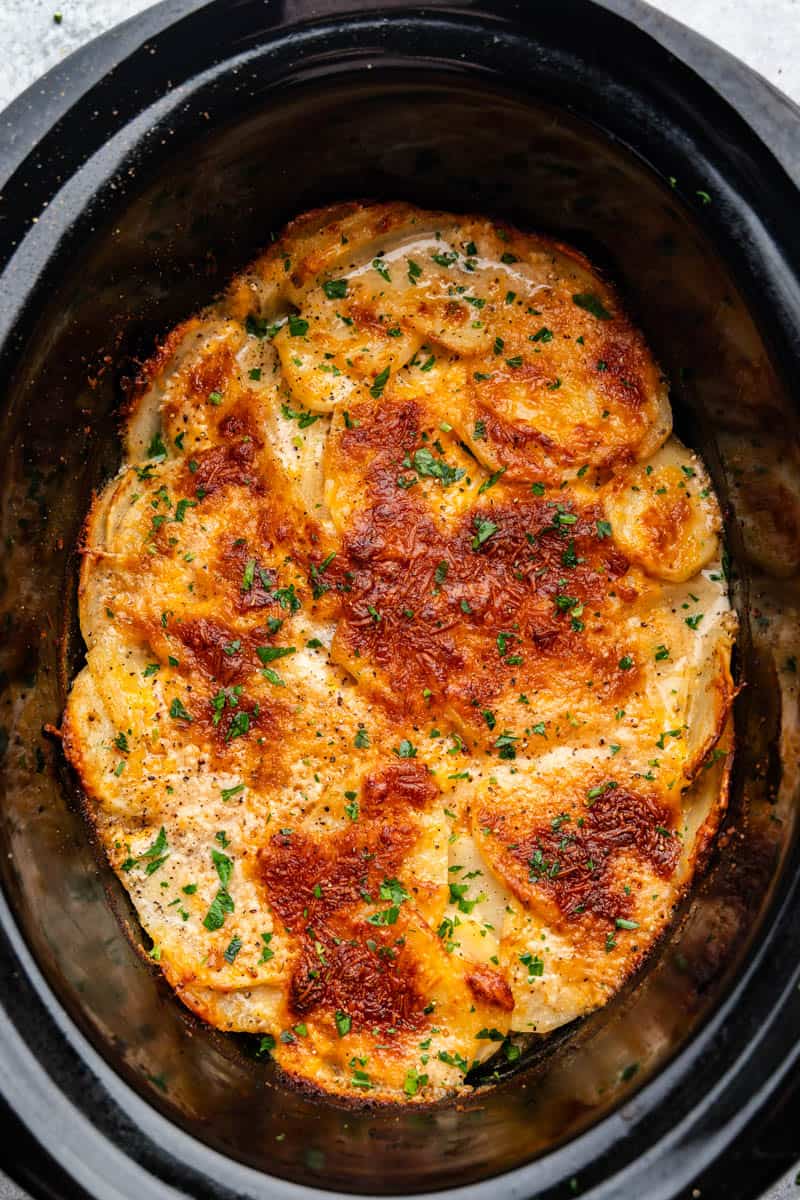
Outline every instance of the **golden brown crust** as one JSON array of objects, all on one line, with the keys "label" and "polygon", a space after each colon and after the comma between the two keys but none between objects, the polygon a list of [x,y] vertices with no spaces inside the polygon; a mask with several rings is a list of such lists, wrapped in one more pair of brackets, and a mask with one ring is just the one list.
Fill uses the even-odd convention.
[{"label": "golden brown crust", "polygon": [[464,1076],[511,1032],[543,1033],[605,1002],[642,961],[665,927],[719,823],[727,766],[703,769],[726,727],[732,694],[729,664],[733,627],[717,560],[719,514],[701,463],[673,438],[665,381],[611,287],[570,247],[483,219],[425,212],[404,204],[351,204],[305,213],[205,312],[176,328],[142,372],[126,418],[127,463],[87,516],[79,599],[88,665],[74,683],[64,720],[64,748],[85,785],[87,811],[154,944],[152,955],[186,1005],[219,1028],[262,1034],[282,1069],[307,1086],[367,1101],[431,1101],[464,1089]]}]

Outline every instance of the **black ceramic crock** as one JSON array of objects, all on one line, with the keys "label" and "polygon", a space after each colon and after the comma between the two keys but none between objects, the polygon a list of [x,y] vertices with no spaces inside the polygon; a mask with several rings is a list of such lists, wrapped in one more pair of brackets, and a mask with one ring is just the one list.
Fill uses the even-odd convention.
[{"label": "black ceramic crock", "polygon": [[[503,1197],[680,1197],[699,1179],[723,1180],[727,1200],[747,1194],[725,1161],[790,1077],[800,1052],[797,685],[800,656],[798,442],[800,427],[800,258],[798,113],[738,64],[633,0],[498,0],[378,4],[348,0],[168,0],[71,57],[0,116],[0,348],[2,476],[0,594],[0,874],[0,1082],[8,1140],[5,1165],[37,1196],[155,1200],[169,1196],[310,1198],[323,1192]],[[75,625],[75,540],[91,494],[119,465],[116,420],[126,382],[160,333],[212,296],[285,220],[303,209],[344,197],[406,198],[423,205],[495,213],[579,244],[618,281],[672,382],[678,432],[705,455],[725,505],[733,596],[741,619],[736,759],[727,828],[707,872],[644,973],[611,1006],[534,1050],[507,1079],[466,1103],[409,1111],[348,1111],[283,1087],[273,1065],[189,1018],[134,948],[138,936],[131,908],[86,833],[56,735],[66,689],[83,651]]]}]

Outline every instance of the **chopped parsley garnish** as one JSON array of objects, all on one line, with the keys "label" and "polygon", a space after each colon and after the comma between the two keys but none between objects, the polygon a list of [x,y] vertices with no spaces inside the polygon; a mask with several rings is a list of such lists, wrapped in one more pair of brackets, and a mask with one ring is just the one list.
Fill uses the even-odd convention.
[{"label": "chopped parsley garnish", "polygon": [[233,870],[233,860],[221,851],[212,848],[211,855],[213,864],[216,870],[221,885],[203,921],[204,926],[210,931],[214,931],[220,928],[224,924],[225,914],[234,912],[234,903],[227,890]]},{"label": "chopped parsley garnish", "polygon": [[599,320],[612,320],[612,314],[604,305],[600,298],[594,292],[585,292],[572,295],[573,302],[579,307],[589,312]]},{"label": "chopped parsley garnish", "polygon": [[239,783],[226,789],[226,788],[221,789],[221,797],[223,802],[226,802],[245,790],[245,783]]},{"label": "chopped parsley garnish", "polygon": [[363,749],[370,747],[370,740],[369,735],[366,729],[360,726],[355,734],[354,743],[355,748]]},{"label": "chopped parsley garnish", "polygon": [[160,431],[156,431],[149,445],[147,452],[148,459],[159,461],[165,460],[167,456],[167,449],[165,445]]},{"label": "chopped parsley garnish", "polygon": [[252,336],[262,339],[266,337],[273,337],[280,327],[280,324],[270,325],[266,319],[251,313],[245,318],[245,328],[247,333]]},{"label": "chopped parsley garnish", "polygon": [[236,935],[234,935],[225,951],[223,952],[223,956],[229,964],[233,964],[242,946],[242,940]]},{"label": "chopped parsley garnish", "polygon": [[183,523],[185,518],[186,511],[189,509],[197,506],[197,502],[189,499],[181,499],[176,504],[174,520],[176,522]]},{"label": "chopped parsley garnish", "polygon": [[419,1074],[415,1068],[409,1068],[405,1077],[403,1087],[405,1094],[409,1096],[413,1096],[417,1094],[418,1090],[426,1085],[430,1077],[426,1074]]},{"label": "chopped parsley garnish", "polygon": [[320,419],[320,414],[316,414],[306,410],[291,410],[287,404],[283,403],[281,406],[282,415],[288,420],[297,420],[299,429],[304,429],[309,427]]},{"label": "chopped parsley garnish", "polygon": [[548,863],[545,859],[541,848],[537,848],[533,853],[528,863],[529,871],[529,879],[533,882],[539,882],[542,878],[553,879],[557,877],[560,871],[560,865],[555,859]]},{"label": "chopped parsley garnish", "polygon": [[211,851],[212,862],[217,872],[220,882],[223,887],[227,887],[231,877],[233,869],[233,860],[224,853],[213,848]]},{"label": "chopped parsley garnish", "polygon": [[257,714],[257,709],[253,709],[253,714],[240,710],[236,712],[228,728],[225,738],[226,742],[245,735],[249,732],[251,724],[251,716]]},{"label": "chopped parsley garnish", "polygon": [[369,1075],[361,1069],[354,1069],[353,1074],[350,1081],[352,1086],[364,1089],[370,1089],[375,1086],[370,1079]]},{"label": "chopped parsley garnish", "polygon": [[252,589],[255,577],[255,573],[256,563],[254,559],[249,559],[246,564],[243,571],[241,587],[241,591],[245,592]]},{"label": "chopped parsley garnish", "polygon": [[457,1053],[453,1054],[443,1050],[438,1053],[438,1059],[447,1064],[458,1068],[465,1075],[468,1069],[468,1062],[463,1056]]},{"label": "chopped parsley garnish", "polygon": [[178,697],[175,697],[170,705],[169,714],[172,719],[181,720],[191,724],[193,718]]},{"label": "chopped parsley garnish", "polygon": [[610,780],[602,784],[594,786],[587,791],[587,800],[593,801],[599,798],[607,792],[616,789],[618,785],[616,780]]},{"label": "chopped parsley garnish", "polygon": [[213,724],[215,727],[220,723],[226,704],[230,707],[237,707],[242,690],[241,685],[237,685],[229,689],[220,689],[212,699],[212,706],[214,711]]},{"label": "chopped parsley garnish", "polygon": [[346,297],[348,293],[348,284],[346,279],[327,280],[323,285],[323,291],[328,299],[341,299]]},{"label": "chopped parsley garnish", "polygon": [[478,491],[479,495],[484,493],[494,486],[506,471],[507,467],[501,467],[487,478],[481,485]]},{"label": "chopped parsley garnish", "polygon": [[367,922],[372,925],[377,927],[381,927],[396,924],[399,914],[399,907],[394,905],[387,909],[376,912],[367,917]]},{"label": "chopped parsley garnish", "polygon": [[282,687],[286,686],[285,682],[277,672],[270,668],[266,667],[261,669],[260,674],[270,682],[273,686]]},{"label": "chopped parsley garnish", "polygon": [[220,888],[210,906],[203,921],[205,928],[212,932],[218,930],[223,926],[226,913],[234,912],[234,904],[229,894],[225,888]]},{"label": "chopped parsley garnish", "polygon": [[352,1025],[352,1019],[348,1014],[338,1009],[335,1014],[335,1020],[337,1031],[340,1037],[344,1037],[350,1032]]},{"label": "chopped parsley garnish", "polygon": [[544,974],[544,962],[538,955],[534,955],[528,951],[518,956],[520,962],[527,966],[529,981],[536,977],[542,977]]},{"label": "chopped parsley garnish", "polygon": [[390,375],[390,366],[387,365],[382,371],[377,374],[370,389],[370,393],[374,399],[379,399],[382,395],[385,387]]},{"label": "chopped parsley garnish", "polygon": [[474,526],[476,531],[471,544],[473,550],[477,551],[497,532],[498,526],[492,521],[482,519],[476,516],[474,520]]},{"label": "chopped parsley garnish", "polygon": [[392,901],[394,905],[399,905],[410,898],[409,894],[401,883],[395,878],[385,878],[381,884],[379,893],[381,899]]},{"label": "chopped parsley garnish", "polygon": [[152,844],[138,856],[127,858],[122,864],[121,870],[128,872],[137,866],[144,866],[146,875],[150,876],[161,867],[169,856],[167,849],[168,843],[165,829],[163,825]]},{"label": "chopped parsley garnish", "polygon": [[501,631],[497,636],[496,643],[498,650],[501,655],[506,655],[509,641],[518,638],[518,635],[512,632]]},{"label": "chopped parsley garnish", "polygon": [[431,451],[426,448],[422,448],[415,451],[411,460],[406,459],[403,464],[412,468],[422,477],[428,477],[438,479],[444,488],[458,481],[466,474],[465,469],[452,467],[442,458],[436,458]]},{"label": "chopped parsley garnish", "polygon": [[287,587],[278,589],[273,593],[273,597],[283,609],[293,613],[300,609],[301,603],[295,592],[295,585],[291,584]]},{"label": "chopped parsley garnish", "polygon": [[516,757],[516,751],[514,743],[519,740],[518,736],[506,731],[497,738],[494,745],[498,750],[500,759],[514,760]]},{"label": "chopped parsley garnish", "polygon": [[292,655],[296,653],[296,647],[284,647],[260,646],[256,648],[256,653],[258,657],[263,664],[267,664],[278,659]]},{"label": "chopped parsley garnish", "polygon": [[482,893],[474,899],[469,899],[466,894],[469,888],[469,883],[449,883],[449,901],[458,907],[459,911],[465,914],[471,914],[476,905],[486,896]]},{"label": "chopped parsley garnish", "polygon": [[414,746],[411,741],[407,739],[403,739],[399,744],[400,745],[392,750],[394,754],[401,758],[413,758],[417,756],[417,750]]},{"label": "chopped parsley garnish", "polygon": [[314,599],[320,599],[322,595],[330,589],[330,585],[323,580],[322,576],[336,556],[335,551],[331,551],[319,564],[311,563],[310,568],[310,574],[312,585],[312,594]]},{"label": "chopped parsley garnish", "polygon": [[288,319],[289,334],[293,337],[304,337],[308,331],[308,321],[292,313]]}]

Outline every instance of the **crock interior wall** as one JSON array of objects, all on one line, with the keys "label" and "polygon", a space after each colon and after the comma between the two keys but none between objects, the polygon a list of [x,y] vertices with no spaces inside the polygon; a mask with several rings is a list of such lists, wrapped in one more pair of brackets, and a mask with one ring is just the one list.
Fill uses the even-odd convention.
[{"label": "crock interior wall", "polygon": [[677,1049],[719,997],[764,912],[792,827],[774,821],[774,736],[780,716],[773,676],[752,649],[749,630],[749,566],[730,509],[729,538],[736,565],[735,595],[743,623],[740,658],[748,678],[762,683],[757,706],[744,695],[737,717],[741,748],[732,798],[736,824],[748,838],[731,839],[716,858],[689,915],[666,940],[645,978],[604,1012],[534,1055],[529,1066],[474,1103],[426,1112],[347,1112],[284,1088],[270,1063],[253,1062],[239,1041],[218,1035],[191,1020],[122,934],[117,918],[140,940],[129,904],[93,848],[56,740],[41,737],[43,723],[58,724],[67,684],[83,653],[75,621],[75,540],[91,495],[119,466],[116,420],[125,382],[158,335],[203,303],[294,213],[338,198],[403,198],[428,206],[487,212],[557,235],[581,247],[617,280],[672,382],[678,432],[705,455],[724,502],[730,499],[723,435],[755,431],[765,421],[794,422],[762,338],[728,272],[694,218],[640,160],[556,109],[443,79],[376,75],[366,83],[345,78],[289,95],[222,125],[210,121],[192,141],[139,149],[117,200],[106,192],[101,216],[82,221],[48,279],[7,393],[3,434],[5,555],[2,579],[7,626],[0,721],[12,732],[3,758],[2,859],[5,884],[30,945],[64,1005],[110,1061],[170,1117],[235,1157],[298,1181],[357,1191],[416,1191],[476,1179],[515,1167],[599,1118]]}]

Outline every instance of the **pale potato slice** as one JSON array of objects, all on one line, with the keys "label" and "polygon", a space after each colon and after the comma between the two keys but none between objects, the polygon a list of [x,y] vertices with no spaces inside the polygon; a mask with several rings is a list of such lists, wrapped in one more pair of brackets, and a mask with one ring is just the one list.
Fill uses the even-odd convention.
[{"label": "pale potato slice", "polygon": [[690,579],[719,554],[720,513],[708,477],[700,460],[673,437],[648,461],[614,479],[604,491],[604,505],[614,530],[615,540],[626,553],[652,576],[672,582],[681,582]]},{"label": "pale potato slice", "polygon": [[[605,1003],[625,978],[637,969],[684,892],[699,857],[704,856],[720,817],[720,797],[728,770],[729,730],[725,747],[682,798],[678,811],[670,800],[663,806],[652,796],[642,805],[649,783],[614,788],[626,796],[625,804],[609,804],[610,790],[593,799],[586,783],[601,777],[585,761],[569,770],[556,758],[559,784],[556,792],[543,762],[531,780],[538,793],[521,801],[511,777],[499,780],[487,793],[485,808],[477,807],[476,842],[499,879],[509,881],[499,957],[515,998],[513,1029],[542,1034]],[[528,838],[532,858],[510,874],[497,837],[478,827],[489,818],[500,831],[502,819],[513,824],[516,838],[538,810],[542,839]],[[574,900],[566,921],[546,893],[561,881]],[[537,904],[524,903],[523,893],[540,891],[545,890]],[[600,822],[592,825],[592,814],[598,803],[607,806]],[[670,874],[663,869],[667,862],[674,864]],[[669,827],[657,823],[669,818]]]}]

